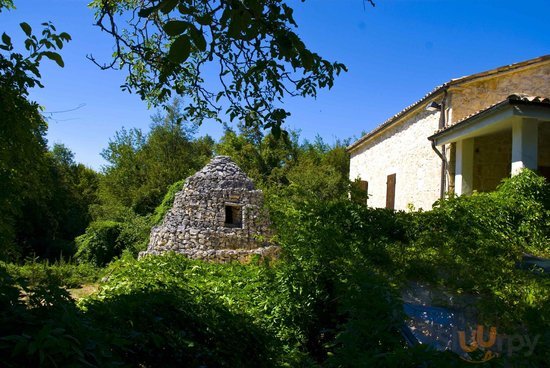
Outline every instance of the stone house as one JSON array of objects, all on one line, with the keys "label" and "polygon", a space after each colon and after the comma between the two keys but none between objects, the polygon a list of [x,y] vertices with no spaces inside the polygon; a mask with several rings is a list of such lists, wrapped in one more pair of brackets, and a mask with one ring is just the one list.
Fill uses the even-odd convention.
[{"label": "stone house", "polygon": [[518,173],[524,167],[536,170],[550,179],[550,54],[533,59],[452,80],[438,87],[416,102],[395,115],[349,146],[350,160],[350,180],[361,180],[361,187],[369,193],[369,206],[403,210],[409,207],[430,209],[433,203],[447,193],[469,194],[475,191],[490,191],[495,189],[502,179]]},{"label": "stone house", "polygon": [[244,260],[255,253],[262,256],[272,254],[278,248],[268,243],[270,232],[268,215],[263,209],[263,192],[255,188],[251,179],[227,156],[217,156],[201,170],[186,179],[182,189],[175,196],[173,206],[166,214],[161,225],[153,228],[150,237],[150,242],[146,251],[140,253],[140,257],[147,254],[158,254],[169,251],[185,254],[188,258],[225,262],[233,260]]}]

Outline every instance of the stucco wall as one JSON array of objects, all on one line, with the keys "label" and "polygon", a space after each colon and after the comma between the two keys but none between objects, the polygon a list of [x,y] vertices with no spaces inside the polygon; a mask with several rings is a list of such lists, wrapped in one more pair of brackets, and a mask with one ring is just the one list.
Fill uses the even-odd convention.
[{"label": "stucco wall", "polygon": [[475,138],[474,143],[473,189],[482,192],[495,190],[502,179],[510,176],[512,144],[512,134],[511,129],[497,133]]},{"label": "stucco wall", "polygon": [[433,150],[427,137],[437,130],[439,118],[439,112],[429,112],[422,109],[416,114],[396,124],[357,149],[351,152],[350,171],[350,180],[358,178],[368,181],[369,198],[368,203],[370,207],[386,207],[386,184],[387,176],[396,173],[395,210],[406,210],[408,204],[413,204],[415,208],[431,209],[433,202],[439,198],[441,161]]},{"label": "stucco wall", "polygon": [[452,90],[451,100],[453,113],[452,114],[452,121],[455,122],[460,120],[469,115],[501,101],[510,95],[516,93],[525,93],[529,95],[543,96],[546,97],[550,96],[550,63],[533,66],[528,69],[500,74],[493,77],[467,83],[457,88]]}]

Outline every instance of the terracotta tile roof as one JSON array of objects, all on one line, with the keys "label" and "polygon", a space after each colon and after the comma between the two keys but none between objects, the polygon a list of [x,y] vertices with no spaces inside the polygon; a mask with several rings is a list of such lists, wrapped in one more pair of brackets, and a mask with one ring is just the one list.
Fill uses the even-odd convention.
[{"label": "terracotta tile roof", "polygon": [[450,80],[450,81],[438,86],[419,100],[400,111],[369,132],[347,147],[347,151],[352,151],[370,138],[399,120],[400,118],[429,100],[434,98],[439,92],[443,92],[451,86],[459,85],[476,79],[490,76],[534,64],[550,60],[550,54],[532,59],[496,68],[486,71]]},{"label": "terracotta tile roof", "polygon": [[488,106],[480,110],[474,112],[454,123],[438,130],[431,136],[427,139],[432,140],[437,137],[441,133],[452,129],[457,126],[466,124],[467,122],[480,115],[485,114],[491,111],[496,110],[502,106],[511,105],[523,104],[538,105],[546,105],[550,108],[550,98],[546,97],[536,96],[531,96],[524,94],[517,93],[508,96],[507,98],[494,104]]},{"label": "terracotta tile roof", "polygon": [[510,101],[520,101],[524,102],[533,103],[550,104],[550,98],[546,97],[536,96],[531,96],[524,94],[513,94],[506,98]]}]

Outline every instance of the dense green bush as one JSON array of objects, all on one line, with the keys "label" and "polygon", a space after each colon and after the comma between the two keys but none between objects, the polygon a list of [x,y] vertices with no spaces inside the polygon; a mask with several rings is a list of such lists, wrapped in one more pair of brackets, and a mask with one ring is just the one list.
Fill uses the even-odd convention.
[{"label": "dense green bush", "polygon": [[263,367],[288,365],[295,366],[304,359],[299,351],[300,332],[286,321],[292,320],[299,306],[280,289],[282,285],[276,282],[274,270],[265,265],[215,264],[189,260],[182,255],[168,254],[161,256],[149,256],[137,261],[130,257],[124,257],[108,267],[109,280],[96,295],[80,302],[87,315],[94,320],[106,335],[125,342],[122,350],[116,352],[132,366],[192,366]]},{"label": "dense green bush", "polygon": [[[306,332],[305,347],[307,352],[318,364],[336,367],[380,367],[393,366],[395,362],[407,364],[416,355],[408,356],[400,332],[404,318],[397,289],[380,269],[391,264],[387,249],[390,243],[403,240],[405,233],[400,217],[388,210],[374,210],[348,201],[326,202],[310,202],[298,206],[281,197],[278,202],[271,211],[278,228],[278,241],[284,248],[281,277],[285,277],[283,284],[290,288],[290,295],[310,307],[301,311],[302,327]],[[424,356],[438,356],[433,351]]]},{"label": "dense green bush", "polygon": [[480,297],[477,306],[480,321],[488,325],[496,326],[501,333],[523,333],[527,331],[531,336],[540,336],[535,352],[524,365],[536,366],[550,359],[550,336],[548,329],[550,318],[550,278],[540,273],[517,268],[525,252],[548,257],[550,242],[550,210],[548,199],[550,195],[550,187],[546,181],[531,171],[525,169],[521,174],[504,181],[495,192],[476,194],[459,198],[453,197],[437,203],[431,211],[401,215],[407,217],[407,242],[393,244],[387,248],[394,263],[393,271],[406,279],[424,280],[446,288],[454,289],[458,294],[465,293]]},{"label": "dense green bush", "polygon": [[121,255],[124,248],[118,239],[122,231],[122,223],[111,221],[98,221],[90,224],[85,233],[75,239],[78,249],[76,254],[76,258],[82,261],[89,262],[99,266],[104,266],[115,257]]},{"label": "dense green bush", "polygon": [[[517,268],[524,251],[546,256],[548,244],[548,209],[544,201],[549,192],[545,180],[526,170],[520,175],[505,181],[496,192],[457,198],[453,197],[437,203],[432,211],[408,213],[369,208],[345,201],[328,203],[309,201],[299,204],[288,201],[284,196],[271,196],[272,215],[278,228],[278,239],[285,247],[286,264],[295,265],[294,275],[305,280],[303,286],[318,303],[312,315],[317,318],[313,324],[321,336],[333,335],[316,354],[331,356],[326,362],[340,366],[357,366],[361,360],[369,365],[406,364],[414,361],[431,362],[446,360],[441,355],[415,349],[404,350],[400,348],[401,340],[394,334],[401,322],[395,289],[410,280],[430,282],[434,287],[477,296],[480,322],[497,327],[501,333],[518,333],[527,331],[533,336],[540,335],[536,353],[519,366],[535,366],[549,358],[548,322],[550,318],[550,277]],[[316,341],[311,334],[308,341]],[[331,317],[340,323],[330,322]],[[378,331],[372,335],[366,331]]]},{"label": "dense green bush", "polygon": [[[408,217],[407,235],[409,239],[407,243],[395,243],[388,249],[397,271],[401,271],[407,279],[418,278],[466,292],[484,296],[487,306],[484,310],[493,312],[493,319],[498,316],[498,322],[508,327],[526,323],[536,329],[546,317],[550,321],[547,305],[550,300],[549,277],[516,268],[525,251],[541,256],[549,256],[550,236],[550,211],[547,200],[550,194],[550,188],[543,178],[526,169],[521,174],[505,181],[494,193],[481,193],[459,198],[453,197],[437,203],[431,211],[402,215]],[[533,309],[540,310],[539,317],[530,320],[528,311]]]},{"label": "dense green bush", "polygon": [[124,210],[120,216],[116,217],[118,221],[96,221],[91,223],[84,234],[75,239],[78,249],[76,254],[76,258],[81,261],[93,263],[98,266],[104,266],[121,255],[125,250],[137,257],[138,252],[146,248],[151,227],[151,221],[149,217],[138,215],[128,210]]}]

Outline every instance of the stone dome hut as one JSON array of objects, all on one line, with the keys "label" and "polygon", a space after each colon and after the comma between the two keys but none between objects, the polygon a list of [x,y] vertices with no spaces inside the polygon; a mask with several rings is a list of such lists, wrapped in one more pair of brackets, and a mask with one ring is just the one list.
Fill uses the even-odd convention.
[{"label": "stone dome hut", "polygon": [[227,156],[217,156],[200,171],[186,179],[182,190],[175,195],[173,206],[166,214],[161,225],[153,228],[150,237],[150,242],[146,251],[140,253],[140,256],[148,254],[158,254],[169,251],[185,254],[189,258],[223,262],[246,259],[253,254],[265,255],[272,254],[278,247],[269,245],[269,221],[267,213],[263,209],[263,192],[255,188],[251,179]]}]

